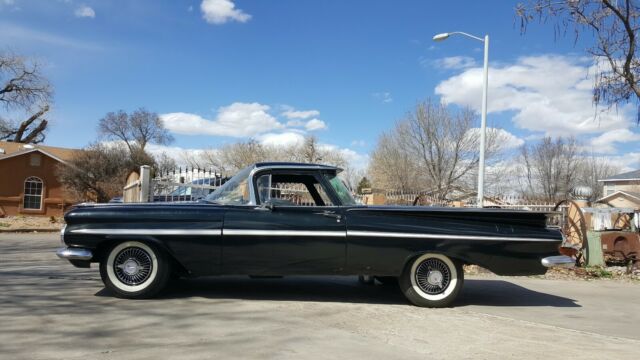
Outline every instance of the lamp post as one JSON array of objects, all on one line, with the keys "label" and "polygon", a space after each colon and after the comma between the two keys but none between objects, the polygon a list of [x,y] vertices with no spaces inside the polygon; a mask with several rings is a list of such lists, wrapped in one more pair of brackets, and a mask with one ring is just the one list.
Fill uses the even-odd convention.
[{"label": "lamp post", "polygon": [[478,207],[483,207],[484,193],[484,182],[485,160],[486,138],[486,126],[487,104],[488,82],[488,60],[489,40],[489,36],[485,35],[484,39],[463,32],[440,33],[433,37],[433,41],[441,41],[445,40],[452,35],[462,35],[484,43],[484,58],[483,81],[482,109],[481,116],[480,154],[479,159],[478,189],[477,192],[477,201]]}]

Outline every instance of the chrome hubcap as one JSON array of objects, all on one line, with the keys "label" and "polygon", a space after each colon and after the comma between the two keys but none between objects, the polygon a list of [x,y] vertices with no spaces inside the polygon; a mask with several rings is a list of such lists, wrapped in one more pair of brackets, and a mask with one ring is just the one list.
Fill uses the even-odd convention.
[{"label": "chrome hubcap", "polygon": [[139,264],[133,259],[128,259],[130,260],[125,261],[121,268],[127,275],[131,276],[135,275],[139,272],[140,268]]},{"label": "chrome hubcap", "polygon": [[152,260],[150,254],[143,249],[136,247],[130,247],[122,250],[116,255],[114,263],[114,271],[118,280],[127,285],[137,285],[142,283],[148,279],[151,273],[152,267]]},{"label": "chrome hubcap", "polygon": [[451,281],[451,271],[445,262],[437,258],[429,258],[420,263],[417,267],[415,273],[415,277],[416,283],[421,290],[430,295],[436,295],[445,291]]},{"label": "chrome hubcap", "polygon": [[441,272],[437,270],[433,270],[428,273],[427,278],[427,282],[431,285],[437,286],[442,289],[443,276]]}]

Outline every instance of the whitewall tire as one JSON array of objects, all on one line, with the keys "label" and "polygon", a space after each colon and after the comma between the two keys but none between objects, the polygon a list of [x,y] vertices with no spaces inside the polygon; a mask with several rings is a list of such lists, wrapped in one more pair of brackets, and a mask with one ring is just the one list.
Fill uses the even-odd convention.
[{"label": "whitewall tire", "polygon": [[462,287],[464,279],[464,276],[461,263],[441,254],[433,253],[429,253],[418,256],[407,264],[402,275],[399,280],[401,289],[409,301],[417,306],[426,307],[446,307],[456,298]]},{"label": "whitewall tire", "polygon": [[100,273],[105,287],[120,297],[133,299],[153,297],[159,293],[166,285],[170,277],[170,263],[164,253],[155,246],[136,241],[126,241],[114,245],[107,253],[100,264]]}]

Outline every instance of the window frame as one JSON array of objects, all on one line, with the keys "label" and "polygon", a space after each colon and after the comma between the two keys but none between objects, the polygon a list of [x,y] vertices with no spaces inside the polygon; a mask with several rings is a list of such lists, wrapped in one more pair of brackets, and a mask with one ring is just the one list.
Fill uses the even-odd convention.
[{"label": "window frame", "polygon": [[[44,200],[44,195],[45,185],[44,181],[40,178],[35,176],[29,176],[24,180],[23,185],[23,195],[22,202],[21,206],[23,211],[31,211],[35,212],[43,210]],[[40,195],[27,194],[27,183],[40,183]],[[31,197],[39,197],[39,208],[34,208],[26,207],[26,200],[28,196]],[[34,182],[32,179],[38,180]]]},{"label": "window frame", "polygon": [[258,178],[264,175],[270,175],[270,184],[272,184],[272,176],[275,174],[308,176],[312,176],[322,188],[331,201],[332,205],[317,205],[312,206],[294,205],[277,205],[278,208],[333,208],[342,206],[340,200],[334,192],[332,187],[327,182],[325,177],[323,176],[325,172],[321,171],[319,175],[318,170],[305,170],[283,169],[266,168],[266,169],[257,171],[253,174],[252,185],[254,189],[255,199],[257,206],[263,205],[257,184]]}]

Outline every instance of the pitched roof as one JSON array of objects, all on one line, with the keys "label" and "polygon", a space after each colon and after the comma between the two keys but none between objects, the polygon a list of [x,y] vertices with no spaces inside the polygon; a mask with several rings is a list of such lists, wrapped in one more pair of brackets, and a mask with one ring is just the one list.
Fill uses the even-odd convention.
[{"label": "pitched roof", "polygon": [[607,178],[598,180],[599,181],[606,181],[627,180],[640,180],[640,170],[635,170],[633,171],[619,174],[608,177]]},{"label": "pitched roof", "polygon": [[3,141],[0,141],[0,160],[5,158],[12,157],[38,150],[60,161],[68,161],[73,157],[75,153],[82,150],[76,149],[64,148],[41,145],[27,144]]},{"label": "pitched roof", "polygon": [[636,192],[626,191],[619,190],[609,195],[603,197],[595,201],[597,202],[601,202],[614,197],[618,195],[625,195],[629,197],[635,198],[636,200],[640,201],[640,192]]}]

